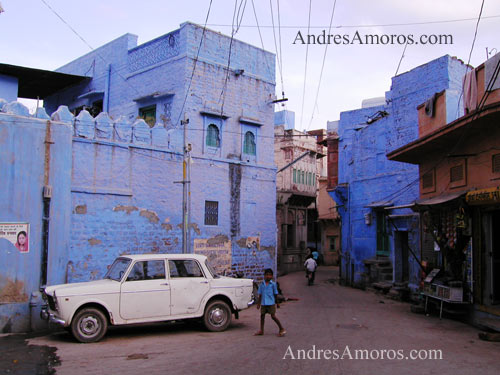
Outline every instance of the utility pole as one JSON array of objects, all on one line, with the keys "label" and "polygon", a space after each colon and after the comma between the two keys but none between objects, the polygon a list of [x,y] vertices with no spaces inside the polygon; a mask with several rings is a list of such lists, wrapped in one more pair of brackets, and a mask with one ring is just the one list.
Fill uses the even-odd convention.
[{"label": "utility pole", "polygon": [[182,204],[183,210],[183,226],[182,224],[183,231],[183,253],[189,253],[189,238],[188,234],[189,228],[189,221],[188,198],[188,184],[191,182],[187,180],[187,169],[191,167],[188,166],[189,152],[191,148],[187,143],[187,126],[189,123],[189,119],[185,119],[180,122],[183,127],[183,178],[182,182],[183,186],[183,200]]}]

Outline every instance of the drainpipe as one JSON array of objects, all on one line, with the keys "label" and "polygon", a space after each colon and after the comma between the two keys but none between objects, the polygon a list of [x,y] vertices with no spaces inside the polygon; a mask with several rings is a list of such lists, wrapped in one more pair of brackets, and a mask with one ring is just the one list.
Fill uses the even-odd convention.
[{"label": "drainpipe", "polygon": [[111,68],[111,64],[109,64],[107,68],[107,75],[105,83],[105,95],[103,103],[103,111],[109,113],[109,106],[110,86]]},{"label": "drainpipe", "polygon": [[42,227],[42,238],[41,261],[39,291],[32,291],[29,305],[30,313],[30,327],[33,332],[42,329],[46,329],[47,327],[46,323],[40,320],[40,313],[43,302],[41,294],[41,290],[46,286],[48,278],[48,259],[49,243],[50,221],[50,208],[52,193],[52,188],[49,184],[51,152],[51,144],[55,143],[51,140],[51,122],[47,120],[46,127],[45,138],[44,142],[45,146],[44,167],[44,183],[42,192],[43,198]]}]

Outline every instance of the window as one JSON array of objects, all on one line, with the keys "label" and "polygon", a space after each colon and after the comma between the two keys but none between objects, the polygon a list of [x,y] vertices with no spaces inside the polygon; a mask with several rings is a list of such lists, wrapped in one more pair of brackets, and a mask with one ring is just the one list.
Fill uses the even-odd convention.
[{"label": "window", "polygon": [[428,189],[433,187],[434,185],[434,177],[432,171],[430,171],[423,175],[422,180],[422,185],[423,189]]},{"label": "window", "polygon": [[139,117],[145,120],[146,123],[151,127],[155,126],[156,120],[156,105],[152,105],[145,107],[139,108]]},{"label": "window", "polygon": [[464,177],[464,173],[462,164],[451,168],[450,169],[450,182],[457,182],[463,179]]},{"label": "window", "polygon": [[451,166],[449,171],[450,175],[450,187],[452,188],[465,186],[467,184],[466,179],[466,160],[461,160],[460,162],[456,162]]},{"label": "window", "polygon": [[296,183],[297,183],[297,171],[294,167],[293,172],[293,182]]},{"label": "window", "polygon": [[305,173],[304,171],[300,171],[301,175],[301,179],[300,183],[303,184],[304,184],[305,177]]},{"label": "window", "polygon": [[381,211],[377,211],[376,216],[377,214],[377,255],[385,256],[389,255],[389,236],[387,232],[386,223],[386,218],[385,213]]},{"label": "window", "polygon": [[132,269],[127,278],[127,281],[141,281],[146,280],[165,279],[165,268],[163,260],[152,260],[150,261],[140,261],[135,263]]},{"label": "window", "polygon": [[492,172],[495,173],[500,173],[500,154],[496,154],[492,156]]},{"label": "window", "polygon": [[210,124],[207,129],[206,141],[206,145],[210,147],[220,147],[220,143],[219,128],[214,124]]},{"label": "window", "polygon": [[336,251],[336,242],[337,236],[328,236],[327,238],[328,242],[327,246],[328,246],[329,251]]},{"label": "window", "polygon": [[245,134],[244,138],[244,142],[243,151],[245,154],[252,155],[256,155],[256,147],[255,136],[252,132],[248,131]]},{"label": "window", "polygon": [[216,201],[205,201],[205,222],[204,220],[205,225],[218,225],[218,202]]},{"label": "window", "polygon": [[205,277],[201,270],[199,264],[194,260],[169,260],[169,273],[171,278],[194,277]]}]

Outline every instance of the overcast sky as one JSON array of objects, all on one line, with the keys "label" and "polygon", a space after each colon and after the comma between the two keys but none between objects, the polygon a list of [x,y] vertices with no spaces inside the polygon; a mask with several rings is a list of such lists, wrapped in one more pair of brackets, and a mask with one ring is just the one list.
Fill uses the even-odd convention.
[{"label": "overcast sky", "polygon": [[[176,29],[184,20],[204,24],[210,0],[145,0],[141,2],[126,0],[0,0],[4,11],[0,16],[0,62],[31,67],[53,70],[88,52],[90,48],[43,3],[49,4],[91,47],[96,48],[128,32],[138,35],[140,44]],[[382,96],[390,89],[391,78],[395,74],[406,44],[368,45],[353,44],[345,45],[329,44],[317,103],[314,107],[325,49],[325,45],[309,45],[306,74],[305,67],[307,45],[295,41],[299,30],[306,38],[309,15],[309,0],[279,0],[281,30],[278,29],[278,17],[277,0],[254,0],[256,11],[266,50],[276,53],[273,33],[270,2],[273,6],[278,52],[282,61],[283,85],[288,102],[286,108],[295,111],[297,128],[326,128],[326,121],[339,119],[339,112],[359,108],[363,99]],[[413,1],[391,0],[337,0],[331,33],[354,37],[357,30],[361,36],[366,34],[385,35],[413,35],[416,41],[422,35],[452,35],[453,44],[441,45],[408,45],[399,69],[401,73],[446,54],[458,57],[467,63],[482,0],[425,0]],[[474,67],[486,60],[486,47],[490,51],[500,50],[500,0],[485,0],[484,7],[471,60]],[[230,35],[235,0],[213,0],[208,22],[209,28]],[[318,35],[329,26],[334,0],[311,0],[310,33]],[[262,47],[252,6],[252,0],[247,0],[240,28],[234,38]],[[276,92],[279,97],[282,91],[281,76],[276,68]],[[475,19],[456,22],[441,22],[463,19]],[[279,41],[281,31],[281,54]]]}]

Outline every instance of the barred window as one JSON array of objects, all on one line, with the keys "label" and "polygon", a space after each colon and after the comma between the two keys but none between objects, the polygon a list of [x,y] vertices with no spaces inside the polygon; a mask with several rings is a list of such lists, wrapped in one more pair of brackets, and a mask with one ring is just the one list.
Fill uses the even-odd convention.
[{"label": "barred window", "polygon": [[214,124],[210,124],[207,129],[206,144],[207,146],[212,147],[220,147],[220,143],[219,128]]},{"label": "barred window", "polygon": [[297,183],[297,169],[294,168],[293,171],[293,182],[296,183]]},{"label": "barred window", "polygon": [[218,225],[218,202],[216,201],[205,201],[205,222],[204,220],[205,225]]},{"label": "barred window", "polygon": [[255,136],[252,132],[248,131],[245,134],[243,151],[245,154],[252,155],[256,155],[256,147]]},{"label": "barred window", "polygon": [[492,156],[492,169],[493,173],[500,173],[500,154],[496,154]]},{"label": "barred window", "polygon": [[425,189],[429,189],[433,187],[434,187],[434,176],[433,171],[429,171],[422,176],[422,188]]},{"label": "barred window", "polygon": [[458,182],[464,179],[464,166],[462,165],[456,165],[458,166],[451,167],[450,170],[450,182]]}]

